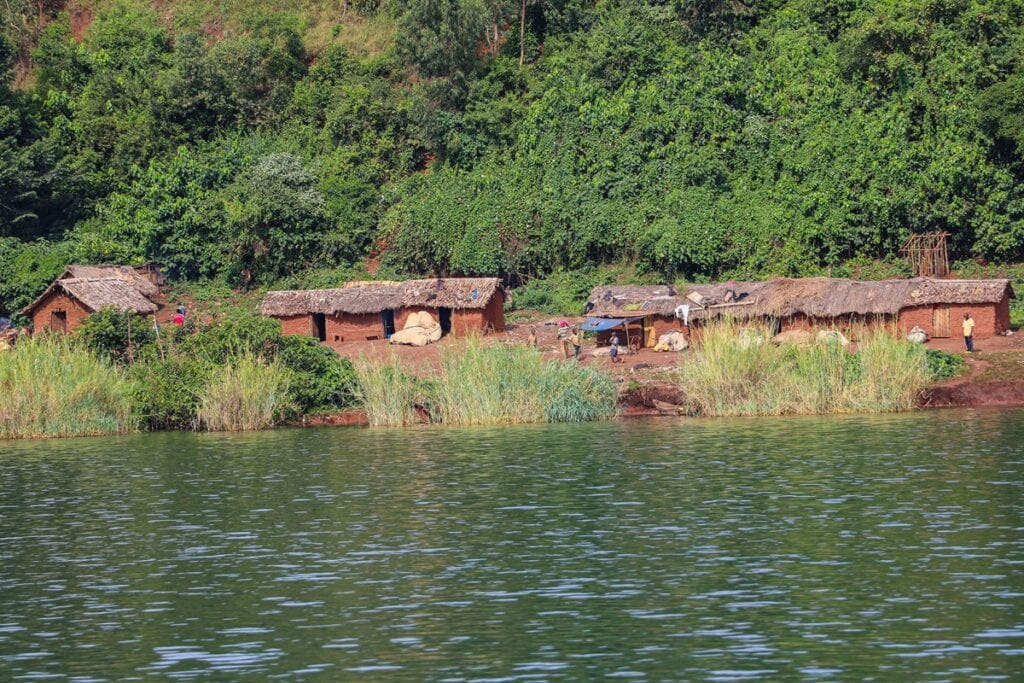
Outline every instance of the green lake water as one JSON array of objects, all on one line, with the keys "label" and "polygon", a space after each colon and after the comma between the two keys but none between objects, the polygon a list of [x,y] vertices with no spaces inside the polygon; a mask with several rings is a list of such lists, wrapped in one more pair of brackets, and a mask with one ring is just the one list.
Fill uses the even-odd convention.
[{"label": "green lake water", "polygon": [[1024,411],[943,411],[892,416],[745,420],[640,420],[581,425],[419,430],[296,429],[244,435],[148,434],[120,438],[0,443],[0,681],[29,680],[482,680],[784,680],[901,681],[1024,680]]}]

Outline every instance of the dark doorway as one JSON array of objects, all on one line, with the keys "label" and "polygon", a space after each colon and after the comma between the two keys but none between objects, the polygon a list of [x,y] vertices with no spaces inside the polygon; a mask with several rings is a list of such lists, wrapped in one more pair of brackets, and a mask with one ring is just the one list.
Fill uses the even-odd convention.
[{"label": "dark doorway", "polygon": [[452,308],[439,308],[438,311],[439,321],[442,333],[442,335],[446,335],[450,333],[451,330]]},{"label": "dark doorway", "polygon": [[66,311],[56,310],[51,313],[50,330],[63,333],[67,331],[67,315]]},{"label": "dark doorway", "polygon": [[322,342],[326,340],[326,315],[322,313],[313,314],[313,320],[314,332],[318,340]]},{"label": "dark doorway", "polygon": [[389,309],[382,311],[381,315],[385,336],[385,338],[390,338],[395,332],[395,323],[394,310]]}]

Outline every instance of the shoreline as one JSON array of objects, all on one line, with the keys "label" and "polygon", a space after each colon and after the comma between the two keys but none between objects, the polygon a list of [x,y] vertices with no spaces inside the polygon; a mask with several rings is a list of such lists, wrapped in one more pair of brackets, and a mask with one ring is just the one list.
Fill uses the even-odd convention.
[{"label": "shoreline", "polygon": [[[911,412],[945,409],[968,408],[1024,408],[1024,378],[978,380],[990,368],[984,360],[971,363],[969,372],[956,378],[921,389],[917,405]],[[681,417],[700,419],[705,416],[684,414],[679,411],[685,398],[678,388],[664,381],[641,381],[619,393],[618,412],[612,420],[624,420],[649,417]],[[360,408],[350,408],[336,413],[308,416],[302,420],[285,423],[281,427],[341,427],[350,426],[369,427],[369,422],[366,411]],[[844,415],[856,413],[818,413],[809,415]],[[1019,362],[1024,366],[1024,353],[1019,353]],[[777,417],[771,414],[762,417]],[[429,424],[425,420],[420,424]]]}]

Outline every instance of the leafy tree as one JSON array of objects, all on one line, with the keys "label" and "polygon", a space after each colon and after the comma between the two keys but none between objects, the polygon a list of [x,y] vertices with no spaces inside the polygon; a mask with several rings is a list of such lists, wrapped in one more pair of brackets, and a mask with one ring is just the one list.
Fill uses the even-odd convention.
[{"label": "leafy tree", "polygon": [[246,169],[225,192],[225,226],[231,241],[232,263],[236,278],[244,285],[261,282],[287,274],[298,264],[321,264],[329,262],[331,254],[325,253],[323,235],[329,224],[326,201],[318,186],[317,179],[295,155],[276,153],[260,158],[251,169]]},{"label": "leafy tree", "polygon": [[428,78],[437,77],[447,78],[456,84],[463,84],[475,68],[477,49],[487,25],[488,9],[483,0],[395,0],[399,13],[397,48],[403,59],[417,68],[420,74]]}]

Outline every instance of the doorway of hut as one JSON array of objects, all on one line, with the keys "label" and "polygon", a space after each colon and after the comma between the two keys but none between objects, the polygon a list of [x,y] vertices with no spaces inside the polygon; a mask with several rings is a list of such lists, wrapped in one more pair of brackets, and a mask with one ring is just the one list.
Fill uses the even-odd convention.
[{"label": "doorway of hut", "polygon": [[933,316],[931,336],[935,338],[946,338],[950,337],[950,306],[947,304],[935,304],[933,307]]},{"label": "doorway of hut", "polygon": [[383,310],[381,314],[385,337],[387,340],[396,332],[394,310],[390,309]]},{"label": "doorway of hut", "polygon": [[451,330],[452,318],[452,309],[443,307],[438,309],[439,323],[441,328],[442,336],[449,334]]},{"label": "doorway of hut", "polygon": [[313,320],[314,332],[318,341],[322,342],[326,341],[327,336],[326,333],[326,314],[320,313],[313,314]]},{"label": "doorway of hut", "polygon": [[67,332],[67,315],[66,311],[56,310],[51,313],[50,325],[49,326],[51,331],[63,333]]}]

